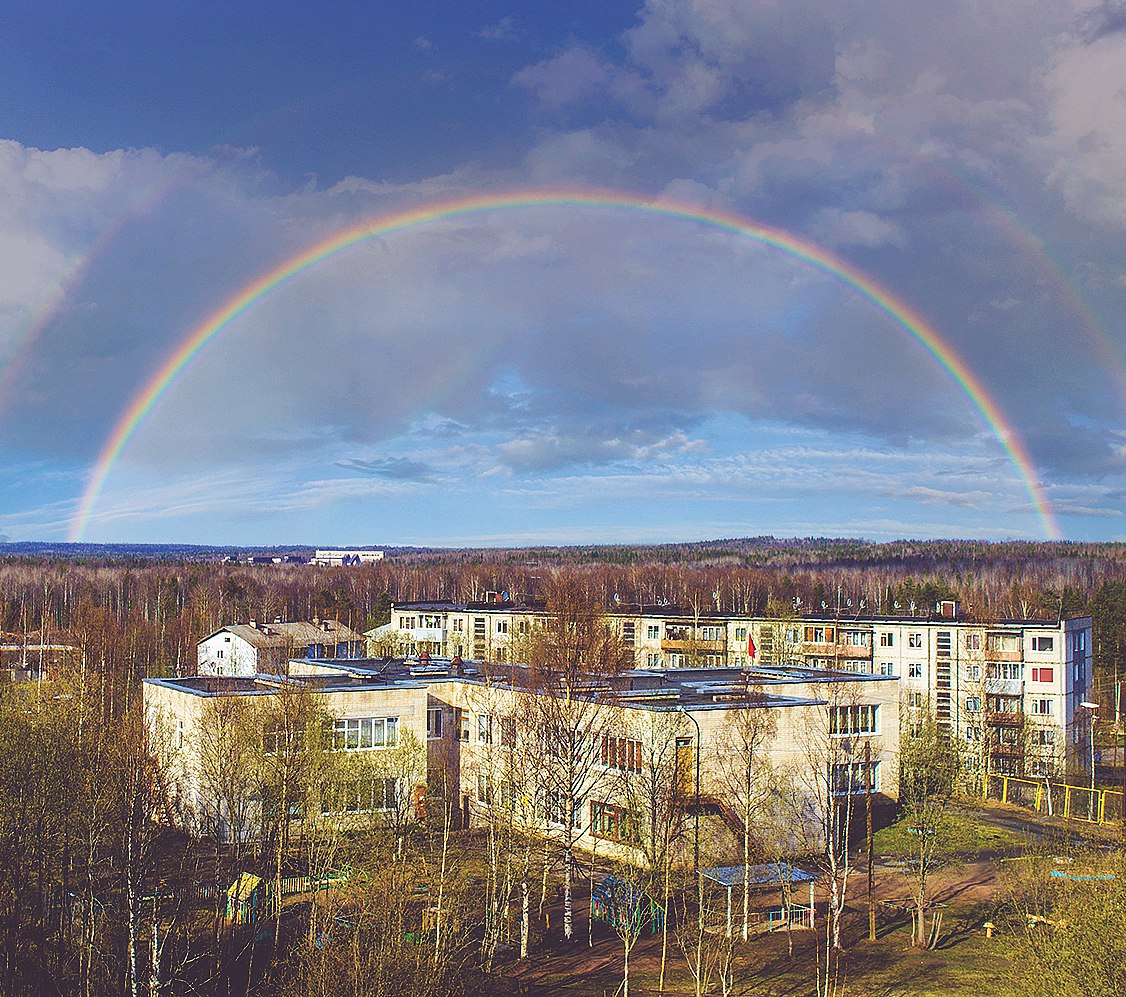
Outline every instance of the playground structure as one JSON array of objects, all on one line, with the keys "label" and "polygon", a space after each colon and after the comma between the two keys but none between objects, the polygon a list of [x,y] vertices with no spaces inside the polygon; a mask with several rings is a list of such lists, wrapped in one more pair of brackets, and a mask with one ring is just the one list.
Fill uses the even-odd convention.
[{"label": "playground structure", "polygon": [[[231,925],[247,925],[263,920],[276,912],[277,892],[272,881],[244,871],[227,890],[226,919]],[[366,883],[369,875],[361,869],[346,865],[339,869],[329,871],[324,877],[318,878],[303,876],[282,877],[280,881],[280,897],[283,901],[286,897],[344,888],[351,883]]]},{"label": "playground structure", "polygon": [[[741,866],[718,867],[700,870],[700,875],[710,887],[704,890],[704,925],[706,930],[724,933],[727,938],[733,937],[737,908],[741,910],[744,881],[749,885],[755,909],[748,912],[748,931],[767,932],[789,929],[813,929],[815,920],[814,883],[818,877],[816,873],[782,862]],[[790,897],[794,885],[808,884],[808,906],[784,899],[782,906],[760,909],[761,897],[766,890],[782,889],[784,898]]]},{"label": "playground structure", "polygon": [[664,907],[639,886],[608,873],[593,889],[591,897],[591,917],[608,924],[617,931],[630,934],[639,934],[647,928],[652,933],[658,933],[663,927],[666,913]]},{"label": "playground structure", "polygon": [[987,797],[1001,802],[1025,807],[1043,814],[1096,824],[1119,824],[1123,819],[1123,792],[1119,789],[1102,789],[1056,782],[1046,779],[1039,780],[991,773],[987,781]]}]

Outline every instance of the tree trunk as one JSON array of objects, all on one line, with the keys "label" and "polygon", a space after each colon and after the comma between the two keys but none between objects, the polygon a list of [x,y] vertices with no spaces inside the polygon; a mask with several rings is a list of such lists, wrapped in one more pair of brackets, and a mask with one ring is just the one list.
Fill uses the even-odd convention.
[{"label": "tree trunk", "polygon": [[573,860],[570,842],[567,848],[565,857],[564,880],[564,936],[566,940],[571,941],[573,934],[573,909],[572,886],[572,864]]}]

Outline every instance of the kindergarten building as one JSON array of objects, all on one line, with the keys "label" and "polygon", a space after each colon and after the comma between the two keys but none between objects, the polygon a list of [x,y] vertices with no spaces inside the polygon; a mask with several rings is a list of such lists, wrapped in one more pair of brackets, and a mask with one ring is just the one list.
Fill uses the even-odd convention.
[{"label": "kindergarten building", "polygon": [[[898,678],[883,675],[785,665],[730,667],[635,669],[613,676],[585,675],[568,688],[538,686],[522,666],[437,658],[421,660],[301,657],[269,673],[218,674],[144,681],[144,699],[151,726],[167,755],[174,812],[190,831],[233,837],[245,834],[259,800],[218,799],[216,724],[235,713],[252,718],[239,729],[260,757],[278,749],[272,712],[286,696],[300,695],[315,703],[329,749],[346,753],[372,772],[372,784],[339,808],[342,815],[418,816],[423,793],[444,801],[461,827],[488,820],[494,806],[525,800],[523,819],[529,829],[557,835],[564,827],[576,847],[629,850],[639,844],[641,817],[636,801],[641,780],[656,780],[673,795],[669,805],[700,824],[709,840],[734,842],[748,830],[733,793],[728,775],[752,768],[756,783],[787,786],[805,815],[870,796],[880,808],[896,800],[900,696]],[[800,851],[820,832],[813,817],[807,829],[788,820],[789,846]],[[575,778],[560,790],[561,744],[573,744]],[[741,748],[737,733],[753,732],[754,749]]]}]

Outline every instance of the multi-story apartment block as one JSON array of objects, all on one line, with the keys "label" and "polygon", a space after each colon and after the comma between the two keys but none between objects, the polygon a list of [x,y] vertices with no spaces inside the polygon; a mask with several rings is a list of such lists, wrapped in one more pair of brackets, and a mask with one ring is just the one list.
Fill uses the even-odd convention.
[{"label": "multi-story apartment block", "polygon": [[[1054,620],[978,620],[961,616],[955,602],[944,602],[927,615],[885,616],[830,614],[767,618],[658,606],[617,607],[607,614],[641,669],[787,665],[898,678],[906,710],[928,710],[962,742],[968,770],[1045,776],[1062,774],[1069,761],[1080,767],[1088,756],[1089,717],[1079,704],[1090,696],[1092,625],[1091,617]],[[393,606],[391,623],[368,636],[396,636],[404,653],[463,656],[496,662],[511,661],[515,640],[547,612],[542,605],[487,602],[464,604],[429,602]]]}]

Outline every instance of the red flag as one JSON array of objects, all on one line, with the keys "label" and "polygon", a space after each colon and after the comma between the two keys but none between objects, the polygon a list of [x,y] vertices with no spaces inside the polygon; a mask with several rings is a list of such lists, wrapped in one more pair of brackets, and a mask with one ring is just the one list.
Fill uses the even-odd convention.
[{"label": "red flag", "polygon": [[756,650],[753,638],[748,631],[747,648],[748,656],[752,659],[754,659],[756,655]]}]

